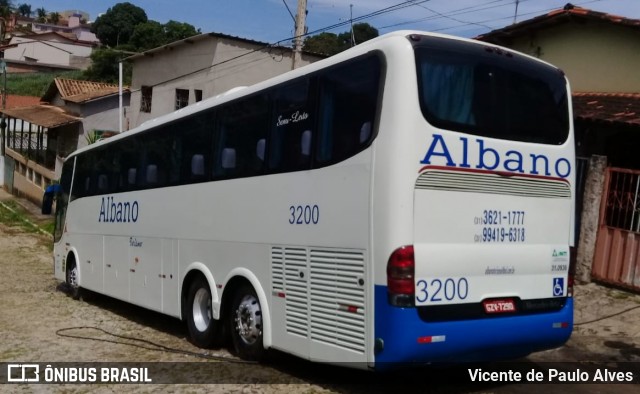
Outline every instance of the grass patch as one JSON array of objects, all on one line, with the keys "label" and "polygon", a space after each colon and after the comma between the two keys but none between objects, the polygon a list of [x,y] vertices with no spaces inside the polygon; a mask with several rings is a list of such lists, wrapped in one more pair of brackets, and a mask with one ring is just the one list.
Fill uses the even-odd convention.
[{"label": "grass patch", "polygon": [[72,79],[84,79],[82,76],[82,71],[69,71],[71,72],[59,73],[38,73],[16,74],[7,74],[7,90],[9,94],[17,95],[41,97],[56,77]]},{"label": "grass patch", "polygon": [[53,234],[54,224],[52,219],[40,224],[34,223],[27,211],[24,208],[14,201],[4,201],[0,206],[0,222],[10,227],[17,227],[28,233],[41,233],[44,231],[49,234]]}]

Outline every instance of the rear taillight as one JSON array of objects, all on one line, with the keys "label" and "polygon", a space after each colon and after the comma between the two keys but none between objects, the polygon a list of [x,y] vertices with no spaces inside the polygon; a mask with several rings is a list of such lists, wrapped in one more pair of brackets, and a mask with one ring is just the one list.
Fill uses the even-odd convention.
[{"label": "rear taillight", "polygon": [[569,256],[569,268],[567,284],[567,296],[572,298],[573,294],[573,288],[575,279],[575,275],[577,259],[577,247],[570,247]]},{"label": "rear taillight", "polygon": [[389,258],[387,266],[387,282],[388,300],[391,305],[401,307],[414,307],[414,301],[415,288],[414,279],[415,264],[414,253],[414,249],[412,245],[400,247],[393,252]]}]

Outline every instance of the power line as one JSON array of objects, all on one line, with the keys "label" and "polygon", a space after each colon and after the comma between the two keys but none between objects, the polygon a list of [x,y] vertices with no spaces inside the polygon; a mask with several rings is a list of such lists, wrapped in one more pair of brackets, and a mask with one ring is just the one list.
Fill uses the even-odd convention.
[{"label": "power line", "polygon": [[285,0],[282,0],[287,10],[292,18],[294,22],[295,25],[296,21],[296,20],[293,14]]},{"label": "power line", "polygon": [[[283,39],[276,42],[265,45],[236,56],[202,68],[194,70],[185,74],[152,84],[147,86],[153,87],[175,81],[191,75],[206,71],[218,66],[264,50],[279,47],[282,42],[290,42],[294,39],[303,37],[330,30],[353,23],[349,20],[347,21],[332,25],[303,34],[298,37],[295,36]],[[401,9],[417,5],[427,2],[431,0],[409,0],[358,17],[352,19],[355,21],[360,21],[372,17],[381,15]],[[140,89],[132,89],[131,92],[139,90]]]},{"label": "power line", "polygon": [[[541,10],[534,11],[526,13],[520,14],[520,16],[524,16],[538,14],[551,11],[558,9],[557,7],[552,7],[554,8],[549,8]],[[470,25],[473,23],[468,23],[463,25],[452,26],[436,29],[430,30],[435,32],[453,29]],[[502,20],[507,20],[512,18],[512,16],[506,16],[508,17],[503,17],[477,22],[482,24],[487,23],[494,22]],[[602,0],[593,0],[580,3],[577,3],[574,5],[579,6],[601,1]],[[521,3],[526,0],[520,0]]]},{"label": "power line", "polygon": [[[454,10],[447,14],[442,14],[443,16],[436,16],[432,15],[427,17],[422,18],[403,22],[396,23],[391,25],[380,27],[377,29],[383,29],[422,22],[430,20],[440,19],[444,16],[449,16],[448,17],[461,15],[469,13],[507,6],[512,4],[509,3],[505,4],[500,4],[491,6],[483,7],[480,5],[469,6]],[[486,5],[503,2],[506,0],[495,0],[485,4]],[[521,2],[530,1],[528,0],[521,0]]]},{"label": "power line", "polygon": [[463,21],[455,18],[451,16],[446,15],[427,7],[423,5],[419,5],[419,7],[423,8],[443,18],[449,19],[459,23],[465,23],[472,24],[491,29],[491,27],[482,24],[468,21]]}]

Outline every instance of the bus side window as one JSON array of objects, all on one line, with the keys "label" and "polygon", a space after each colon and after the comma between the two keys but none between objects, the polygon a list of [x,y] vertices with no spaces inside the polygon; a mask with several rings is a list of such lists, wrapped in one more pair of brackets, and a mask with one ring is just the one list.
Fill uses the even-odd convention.
[{"label": "bus side window", "polygon": [[137,174],[137,169],[135,168],[129,168],[127,172],[127,188],[129,189],[134,188],[136,184]]},{"label": "bus side window", "polygon": [[266,151],[266,140],[268,116],[267,110],[269,106],[265,95],[258,95],[244,100],[229,104],[220,110],[218,130],[215,150],[218,156],[214,168],[214,177],[243,177],[260,175],[263,171],[264,161],[259,159],[258,145],[262,145],[262,152]]},{"label": "bus side window", "polygon": [[200,154],[195,154],[192,156],[191,163],[191,175],[192,179],[198,179],[199,177],[203,177],[205,173],[205,170],[204,155]]},{"label": "bus side window", "polygon": [[109,186],[108,175],[104,174],[100,174],[99,176],[98,174],[98,191],[101,193],[105,193],[109,191]]},{"label": "bus side window", "polygon": [[233,172],[236,168],[236,150],[233,148],[223,148],[221,156],[221,166],[222,170],[229,174]]},{"label": "bus side window", "polygon": [[380,62],[378,56],[370,56],[330,70],[321,75],[319,85],[320,130],[319,141],[316,153],[316,161],[320,166],[341,161],[353,156],[369,145],[373,136],[378,101],[380,73]]},{"label": "bus side window", "polygon": [[261,163],[263,163],[265,159],[265,153],[266,139],[264,138],[260,138],[262,139],[259,139],[256,145],[256,156],[260,162]]},{"label": "bus side window", "polygon": [[301,161],[303,162],[307,162],[310,156],[311,152],[312,134],[311,130],[304,130],[301,135],[300,149]]},{"label": "bus side window", "polygon": [[158,182],[158,166],[155,164],[151,164],[147,166],[146,173],[146,183],[150,185],[156,185]]},{"label": "bus side window", "polygon": [[271,137],[269,143],[269,169],[273,172],[284,172],[310,169],[313,137],[313,116],[312,105],[309,99],[310,81],[305,79],[276,89],[272,93],[273,111],[271,119]]},{"label": "bus side window", "polygon": [[175,161],[180,167],[178,182],[182,184],[196,183],[209,180],[211,174],[212,160],[211,148],[213,135],[214,111],[208,110],[194,116],[186,120],[177,123],[173,133],[179,135],[176,147]]}]

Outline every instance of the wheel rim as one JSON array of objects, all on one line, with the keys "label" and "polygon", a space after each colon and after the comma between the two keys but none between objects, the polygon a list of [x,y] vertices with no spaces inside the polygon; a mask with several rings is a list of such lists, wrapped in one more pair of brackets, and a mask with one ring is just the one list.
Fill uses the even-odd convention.
[{"label": "wheel rim", "polygon": [[260,304],[255,296],[251,295],[244,295],[235,312],[235,325],[236,331],[241,339],[247,344],[251,345],[257,341],[262,333],[262,320]]},{"label": "wheel rim", "polygon": [[212,318],[211,307],[211,297],[208,291],[204,288],[200,288],[196,293],[194,297],[192,312],[194,325],[198,331],[202,332],[206,331],[210,324]]},{"label": "wheel rim", "polygon": [[74,265],[68,272],[68,274],[67,283],[74,289],[78,287],[78,273],[77,266]]}]

